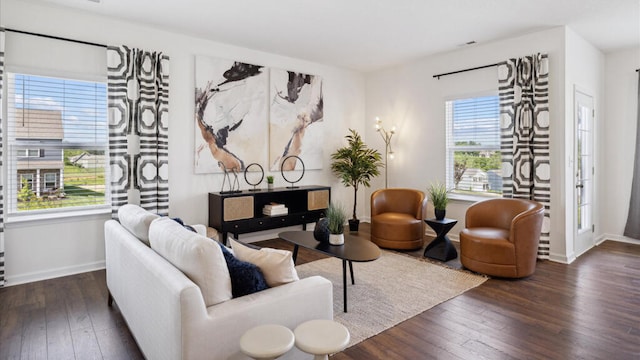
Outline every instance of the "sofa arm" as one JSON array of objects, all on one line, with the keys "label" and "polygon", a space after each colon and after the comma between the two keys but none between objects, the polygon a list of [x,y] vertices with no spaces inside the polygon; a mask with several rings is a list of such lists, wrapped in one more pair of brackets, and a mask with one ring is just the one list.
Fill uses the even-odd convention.
[{"label": "sofa arm", "polygon": [[[248,330],[258,325],[267,324],[278,324],[293,329],[303,322],[314,319],[333,319],[332,283],[323,277],[314,276],[245,296],[236,298],[220,304],[214,305],[208,308],[206,317],[183,313],[184,330],[183,335],[183,359],[227,359],[246,358],[241,353],[239,347],[239,338]],[[283,357],[283,359],[304,358],[302,353],[294,349]],[[182,304],[183,311],[191,307],[187,304]]]}]

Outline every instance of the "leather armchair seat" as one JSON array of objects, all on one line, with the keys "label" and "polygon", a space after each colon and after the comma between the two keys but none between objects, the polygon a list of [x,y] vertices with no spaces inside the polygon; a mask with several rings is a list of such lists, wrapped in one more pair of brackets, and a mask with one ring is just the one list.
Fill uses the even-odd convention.
[{"label": "leather armchair seat", "polygon": [[424,227],[423,216],[425,212],[426,200],[424,193],[418,190],[397,188],[381,189],[372,193],[371,198],[371,240],[380,247],[394,249],[407,250],[421,248],[423,244]]},{"label": "leather armchair seat", "polygon": [[465,220],[465,228],[460,233],[460,258],[462,265],[466,268],[476,272],[499,277],[516,278],[527,277],[535,272],[538,245],[544,214],[544,207],[538,202],[521,199],[510,199],[502,198],[482,201],[474,204],[467,209]]}]

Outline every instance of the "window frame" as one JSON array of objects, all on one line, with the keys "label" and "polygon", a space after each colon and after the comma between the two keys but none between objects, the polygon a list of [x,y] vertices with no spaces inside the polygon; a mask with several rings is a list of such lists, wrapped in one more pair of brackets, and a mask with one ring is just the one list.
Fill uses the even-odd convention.
[{"label": "window frame", "polygon": [[[454,173],[455,151],[501,151],[500,144],[496,145],[479,146],[475,145],[454,145],[455,140],[453,135],[454,121],[448,117],[452,112],[449,108],[453,106],[453,101],[487,97],[495,97],[499,99],[498,89],[469,94],[463,94],[446,97],[444,103],[445,137],[445,181],[447,188],[452,190],[449,193],[449,198],[462,201],[474,202],[494,198],[502,197],[502,190],[500,193],[475,191],[471,192],[458,190],[455,189],[454,178]],[[498,115],[496,120],[498,131],[498,140],[500,137],[500,126],[499,103],[498,105]]]},{"label": "window frame", "polygon": [[[12,181],[7,180],[21,175],[18,171],[17,162],[20,157],[16,156],[15,159],[11,159],[12,146],[17,146],[26,150],[28,154],[33,148],[26,147],[18,141],[10,141],[9,120],[9,76],[17,74],[28,76],[47,77],[73,81],[103,83],[107,88],[107,76],[102,76],[64,71],[17,66],[5,64],[6,91],[3,95],[3,118],[8,120],[3,122],[2,129],[6,135],[2,139],[3,146],[8,150],[4,152],[3,157],[6,169],[2,175],[5,183],[3,194],[7,200],[5,223],[14,223],[83,216],[92,216],[111,213],[111,204],[109,152],[108,135],[104,143],[104,177],[105,199],[103,204],[89,205],[83,205],[22,211],[17,210],[17,196],[10,196],[11,191],[18,192],[22,187],[21,183],[14,185]],[[67,143],[58,147],[61,152],[65,149],[83,149],[94,150],[101,141],[80,146]],[[45,172],[39,175],[33,174],[32,189],[37,180],[45,191],[45,186],[44,176],[50,172]],[[105,101],[106,126],[108,132],[108,92]],[[60,188],[61,174],[65,170],[61,169],[60,173],[56,174],[56,186]],[[38,158],[44,156],[45,149],[39,148]],[[21,157],[27,159],[32,157]]]}]

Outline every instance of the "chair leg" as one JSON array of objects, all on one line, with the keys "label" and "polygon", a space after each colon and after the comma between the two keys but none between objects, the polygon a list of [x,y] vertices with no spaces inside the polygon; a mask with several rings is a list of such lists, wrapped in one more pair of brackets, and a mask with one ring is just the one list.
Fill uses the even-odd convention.
[{"label": "chair leg", "polygon": [[111,293],[110,292],[109,290],[108,293],[108,300],[107,302],[109,307],[112,307],[113,303],[113,299],[114,300]]}]

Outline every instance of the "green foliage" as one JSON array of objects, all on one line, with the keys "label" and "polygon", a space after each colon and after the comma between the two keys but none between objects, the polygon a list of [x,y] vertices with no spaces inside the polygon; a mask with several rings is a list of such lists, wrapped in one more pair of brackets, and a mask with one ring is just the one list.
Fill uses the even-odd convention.
[{"label": "green foliage", "polygon": [[344,210],[340,204],[330,203],[329,207],[328,207],[326,215],[328,222],[328,228],[331,234],[339,234],[343,233],[345,223],[347,216]]},{"label": "green foliage", "polygon": [[430,199],[433,204],[435,209],[441,210],[445,210],[449,200],[448,195],[448,191],[445,185],[439,182],[430,184],[428,190]]},{"label": "green foliage", "polygon": [[269,184],[273,184],[274,182],[274,177],[272,176],[266,176],[267,183]]},{"label": "green foliage", "polygon": [[36,195],[30,187],[28,183],[27,179],[23,179],[22,182],[22,188],[19,190],[18,195],[18,201],[29,203],[36,199]]},{"label": "green foliage", "polygon": [[455,187],[457,190],[458,185],[467,169],[480,169],[484,171],[499,169],[501,168],[501,156],[499,151],[493,151],[489,157],[485,156],[482,156],[480,151],[455,151],[454,154],[454,175],[453,173]]},{"label": "green foliage", "polygon": [[348,146],[337,149],[331,156],[333,161],[331,165],[331,170],[341,181],[345,186],[354,188],[354,194],[353,219],[357,219],[356,212],[356,202],[359,185],[363,185],[369,188],[371,179],[380,174],[379,168],[384,166],[381,155],[377,150],[368,148],[366,144],[362,141],[361,137],[354,129],[349,129],[350,134],[344,137],[348,140]]}]

